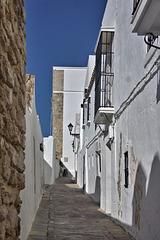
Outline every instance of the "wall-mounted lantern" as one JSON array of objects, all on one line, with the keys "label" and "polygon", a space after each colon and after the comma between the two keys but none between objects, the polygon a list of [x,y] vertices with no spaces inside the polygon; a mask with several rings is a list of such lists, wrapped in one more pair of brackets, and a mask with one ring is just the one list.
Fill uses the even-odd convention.
[{"label": "wall-mounted lantern", "polygon": [[70,134],[71,135],[78,138],[80,137],[80,134],[74,133],[72,133],[73,125],[70,123],[68,126],[68,127]]},{"label": "wall-mounted lantern", "polygon": [[43,145],[43,143],[40,143],[40,149],[43,153],[44,150]]}]

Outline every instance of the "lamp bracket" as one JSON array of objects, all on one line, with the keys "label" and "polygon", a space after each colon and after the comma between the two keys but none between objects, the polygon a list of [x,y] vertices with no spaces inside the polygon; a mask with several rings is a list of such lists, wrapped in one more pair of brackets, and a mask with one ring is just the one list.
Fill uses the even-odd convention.
[{"label": "lamp bracket", "polygon": [[[157,38],[159,37],[157,36],[156,36],[152,33],[147,33],[144,38],[144,42],[151,47],[153,47],[157,49],[160,49],[160,47],[153,44],[152,43],[151,38],[153,41]],[[148,38],[146,37],[150,38],[150,41],[146,39]]]}]

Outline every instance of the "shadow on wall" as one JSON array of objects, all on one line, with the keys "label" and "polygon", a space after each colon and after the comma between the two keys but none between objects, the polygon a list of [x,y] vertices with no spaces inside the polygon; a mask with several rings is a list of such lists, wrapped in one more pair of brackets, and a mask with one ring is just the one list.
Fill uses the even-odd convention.
[{"label": "shadow on wall", "polygon": [[101,181],[99,176],[96,177],[95,188],[95,192],[93,194],[89,194],[89,196],[93,198],[93,199],[96,203],[100,204],[100,200],[101,186]]},{"label": "shadow on wall", "polygon": [[132,204],[132,217],[133,215],[132,222],[132,226],[125,224],[118,220],[111,217],[111,219],[121,226],[133,235],[136,239],[137,240],[159,240],[160,238],[160,233],[159,229],[160,223],[160,189],[159,185],[160,181],[160,156],[158,152],[154,155],[148,185],[147,192],[146,189],[147,180],[146,177],[145,172],[140,162],[137,169],[135,184],[134,188],[134,192]]},{"label": "shadow on wall", "polygon": [[159,185],[160,181],[160,157],[159,153],[156,153],[153,159],[150,175],[150,177],[147,192],[145,195],[146,187],[146,177],[143,169],[140,163],[137,170],[136,180],[135,183],[133,201],[133,219],[132,223],[138,230],[140,234],[138,239],[153,240],[159,240],[160,238],[159,224],[160,222],[160,189]]},{"label": "shadow on wall", "polygon": [[53,169],[52,168],[44,158],[44,180],[45,184],[53,184],[53,174],[52,176],[53,172]]}]

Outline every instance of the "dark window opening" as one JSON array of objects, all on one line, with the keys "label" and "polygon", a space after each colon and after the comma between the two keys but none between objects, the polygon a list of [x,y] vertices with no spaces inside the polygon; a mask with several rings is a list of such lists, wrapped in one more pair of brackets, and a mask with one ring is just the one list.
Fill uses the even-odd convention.
[{"label": "dark window opening", "polygon": [[135,13],[140,1],[141,0],[134,0],[133,3],[133,10],[132,15],[134,15],[134,13]]},{"label": "dark window opening", "polygon": [[100,151],[96,151],[96,153],[98,156],[99,167],[99,171],[101,174],[101,151],[99,150]]},{"label": "dark window opening", "polygon": [[99,157],[99,168],[101,174],[101,154]]},{"label": "dark window opening", "polygon": [[129,181],[128,180],[129,175],[128,164],[128,151],[124,153],[124,164],[125,178],[125,182],[124,187],[127,188],[128,188]]},{"label": "dark window opening", "polygon": [[85,99],[83,99],[83,126],[85,123]]},{"label": "dark window opening", "polygon": [[91,97],[88,98],[87,112],[87,121],[90,121],[91,109]]}]

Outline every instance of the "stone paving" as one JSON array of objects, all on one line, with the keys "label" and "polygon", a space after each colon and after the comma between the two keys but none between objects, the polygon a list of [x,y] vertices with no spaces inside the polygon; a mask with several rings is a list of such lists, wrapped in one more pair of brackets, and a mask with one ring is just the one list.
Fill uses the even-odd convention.
[{"label": "stone paving", "polygon": [[112,221],[110,217],[100,211],[98,205],[88,196],[84,194],[77,184],[72,183],[70,178],[65,177],[63,178],[59,178],[54,185],[46,187],[45,193],[43,197],[30,233],[27,240],[93,240],[133,240],[133,238],[128,234],[119,226]]}]

